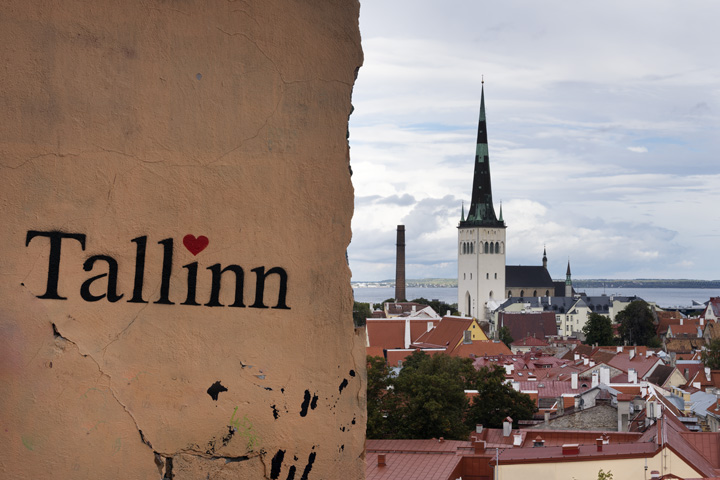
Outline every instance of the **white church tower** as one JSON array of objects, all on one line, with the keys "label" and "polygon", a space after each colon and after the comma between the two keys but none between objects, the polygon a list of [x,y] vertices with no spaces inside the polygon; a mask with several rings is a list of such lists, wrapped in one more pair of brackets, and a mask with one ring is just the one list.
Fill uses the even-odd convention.
[{"label": "white church tower", "polygon": [[506,226],[502,218],[502,206],[498,220],[495,213],[492,198],[484,98],[484,84],[482,90],[471,204],[466,219],[463,205],[461,220],[458,226],[458,308],[461,314],[482,319],[486,318],[488,302],[501,303],[505,297]]}]

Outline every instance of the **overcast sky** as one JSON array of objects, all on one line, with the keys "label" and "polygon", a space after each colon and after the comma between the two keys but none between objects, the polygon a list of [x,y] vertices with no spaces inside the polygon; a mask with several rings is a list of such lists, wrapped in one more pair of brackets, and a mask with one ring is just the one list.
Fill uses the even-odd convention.
[{"label": "overcast sky", "polygon": [[552,278],[563,278],[569,258],[574,278],[720,278],[720,27],[720,1],[546,1],[361,0],[360,25],[365,59],[353,91],[354,112],[350,120],[350,151],[355,197],[352,241],[348,253],[354,281],[394,279],[396,226],[405,224],[407,278],[457,277],[457,226],[462,202],[470,202],[481,83],[484,74],[490,163],[496,212],[501,204],[507,228],[507,264],[539,265],[546,244]]}]

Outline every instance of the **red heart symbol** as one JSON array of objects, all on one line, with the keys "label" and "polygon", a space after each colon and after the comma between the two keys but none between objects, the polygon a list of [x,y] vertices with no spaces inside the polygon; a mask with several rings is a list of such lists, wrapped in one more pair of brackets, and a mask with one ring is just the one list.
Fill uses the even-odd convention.
[{"label": "red heart symbol", "polygon": [[209,239],[205,236],[200,236],[196,238],[194,235],[188,234],[183,239],[183,243],[186,248],[195,256],[202,251],[207,247],[209,243]]}]

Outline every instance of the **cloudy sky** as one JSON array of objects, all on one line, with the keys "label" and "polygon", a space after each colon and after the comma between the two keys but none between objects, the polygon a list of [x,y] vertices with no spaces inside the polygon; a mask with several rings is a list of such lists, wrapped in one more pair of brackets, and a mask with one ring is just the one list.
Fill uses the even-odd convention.
[{"label": "cloudy sky", "polygon": [[394,278],[396,225],[406,224],[407,278],[457,277],[456,245],[461,203],[470,201],[481,82],[484,75],[493,194],[497,212],[501,201],[507,228],[507,264],[539,265],[546,244],[552,278],[563,278],[569,257],[574,278],[720,278],[720,27],[720,1],[623,1],[589,2],[547,1],[361,0],[360,26],[365,57],[353,93],[354,112],[350,121],[351,161],[356,198],[349,258],[354,281]]}]

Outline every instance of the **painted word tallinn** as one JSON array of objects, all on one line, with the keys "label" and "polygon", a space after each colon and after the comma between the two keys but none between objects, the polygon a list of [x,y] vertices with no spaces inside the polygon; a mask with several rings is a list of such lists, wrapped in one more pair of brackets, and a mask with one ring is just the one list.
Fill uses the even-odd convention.
[{"label": "painted word tallinn", "polygon": [[[211,287],[208,301],[202,304],[197,302],[198,261],[181,266],[187,270],[186,300],[179,305],[218,307],[226,306],[220,302],[220,297],[223,275],[228,272],[234,274],[235,286],[234,301],[227,306],[245,308],[244,290],[245,276],[243,268],[233,264],[223,267],[219,262],[206,268],[211,271]],[[105,299],[110,303],[119,302],[125,295],[118,292],[118,261],[110,255],[92,255],[83,262],[83,270],[89,272],[102,262],[106,265],[107,271],[89,278],[83,282],[80,288],[80,297],[87,302],[95,302]],[[36,297],[41,299],[68,300],[59,291],[60,265],[63,240],[78,242],[82,250],[85,250],[86,238],[85,234],[56,231],[44,231],[28,230],[26,238],[26,248],[37,237],[47,238],[49,242],[49,261],[45,293]],[[256,308],[291,309],[286,303],[288,276],[282,267],[273,267],[266,271],[264,265],[251,270],[255,275],[255,290],[254,301],[248,308]],[[170,298],[174,243],[172,238],[166,238],[157,243],[162,246],[163,256],[159,298],[152,303],[163,305],[174,305]],[[143,294],[147,240],[147,236],[141,236],[131,240],[136,246],[134,281],[132,296],[126,302],[133,303],[148,303]],[[204,236],[185,235],[183,245],[195,256],[208,246],[209,240]],[[275,306],[269,307],[264,302],[265,284],[269,276],[276,276],[279,282],[277,300]],[[93,288],[94,282],[107,277],[106,287],[103,292],[100,283]]]}]

